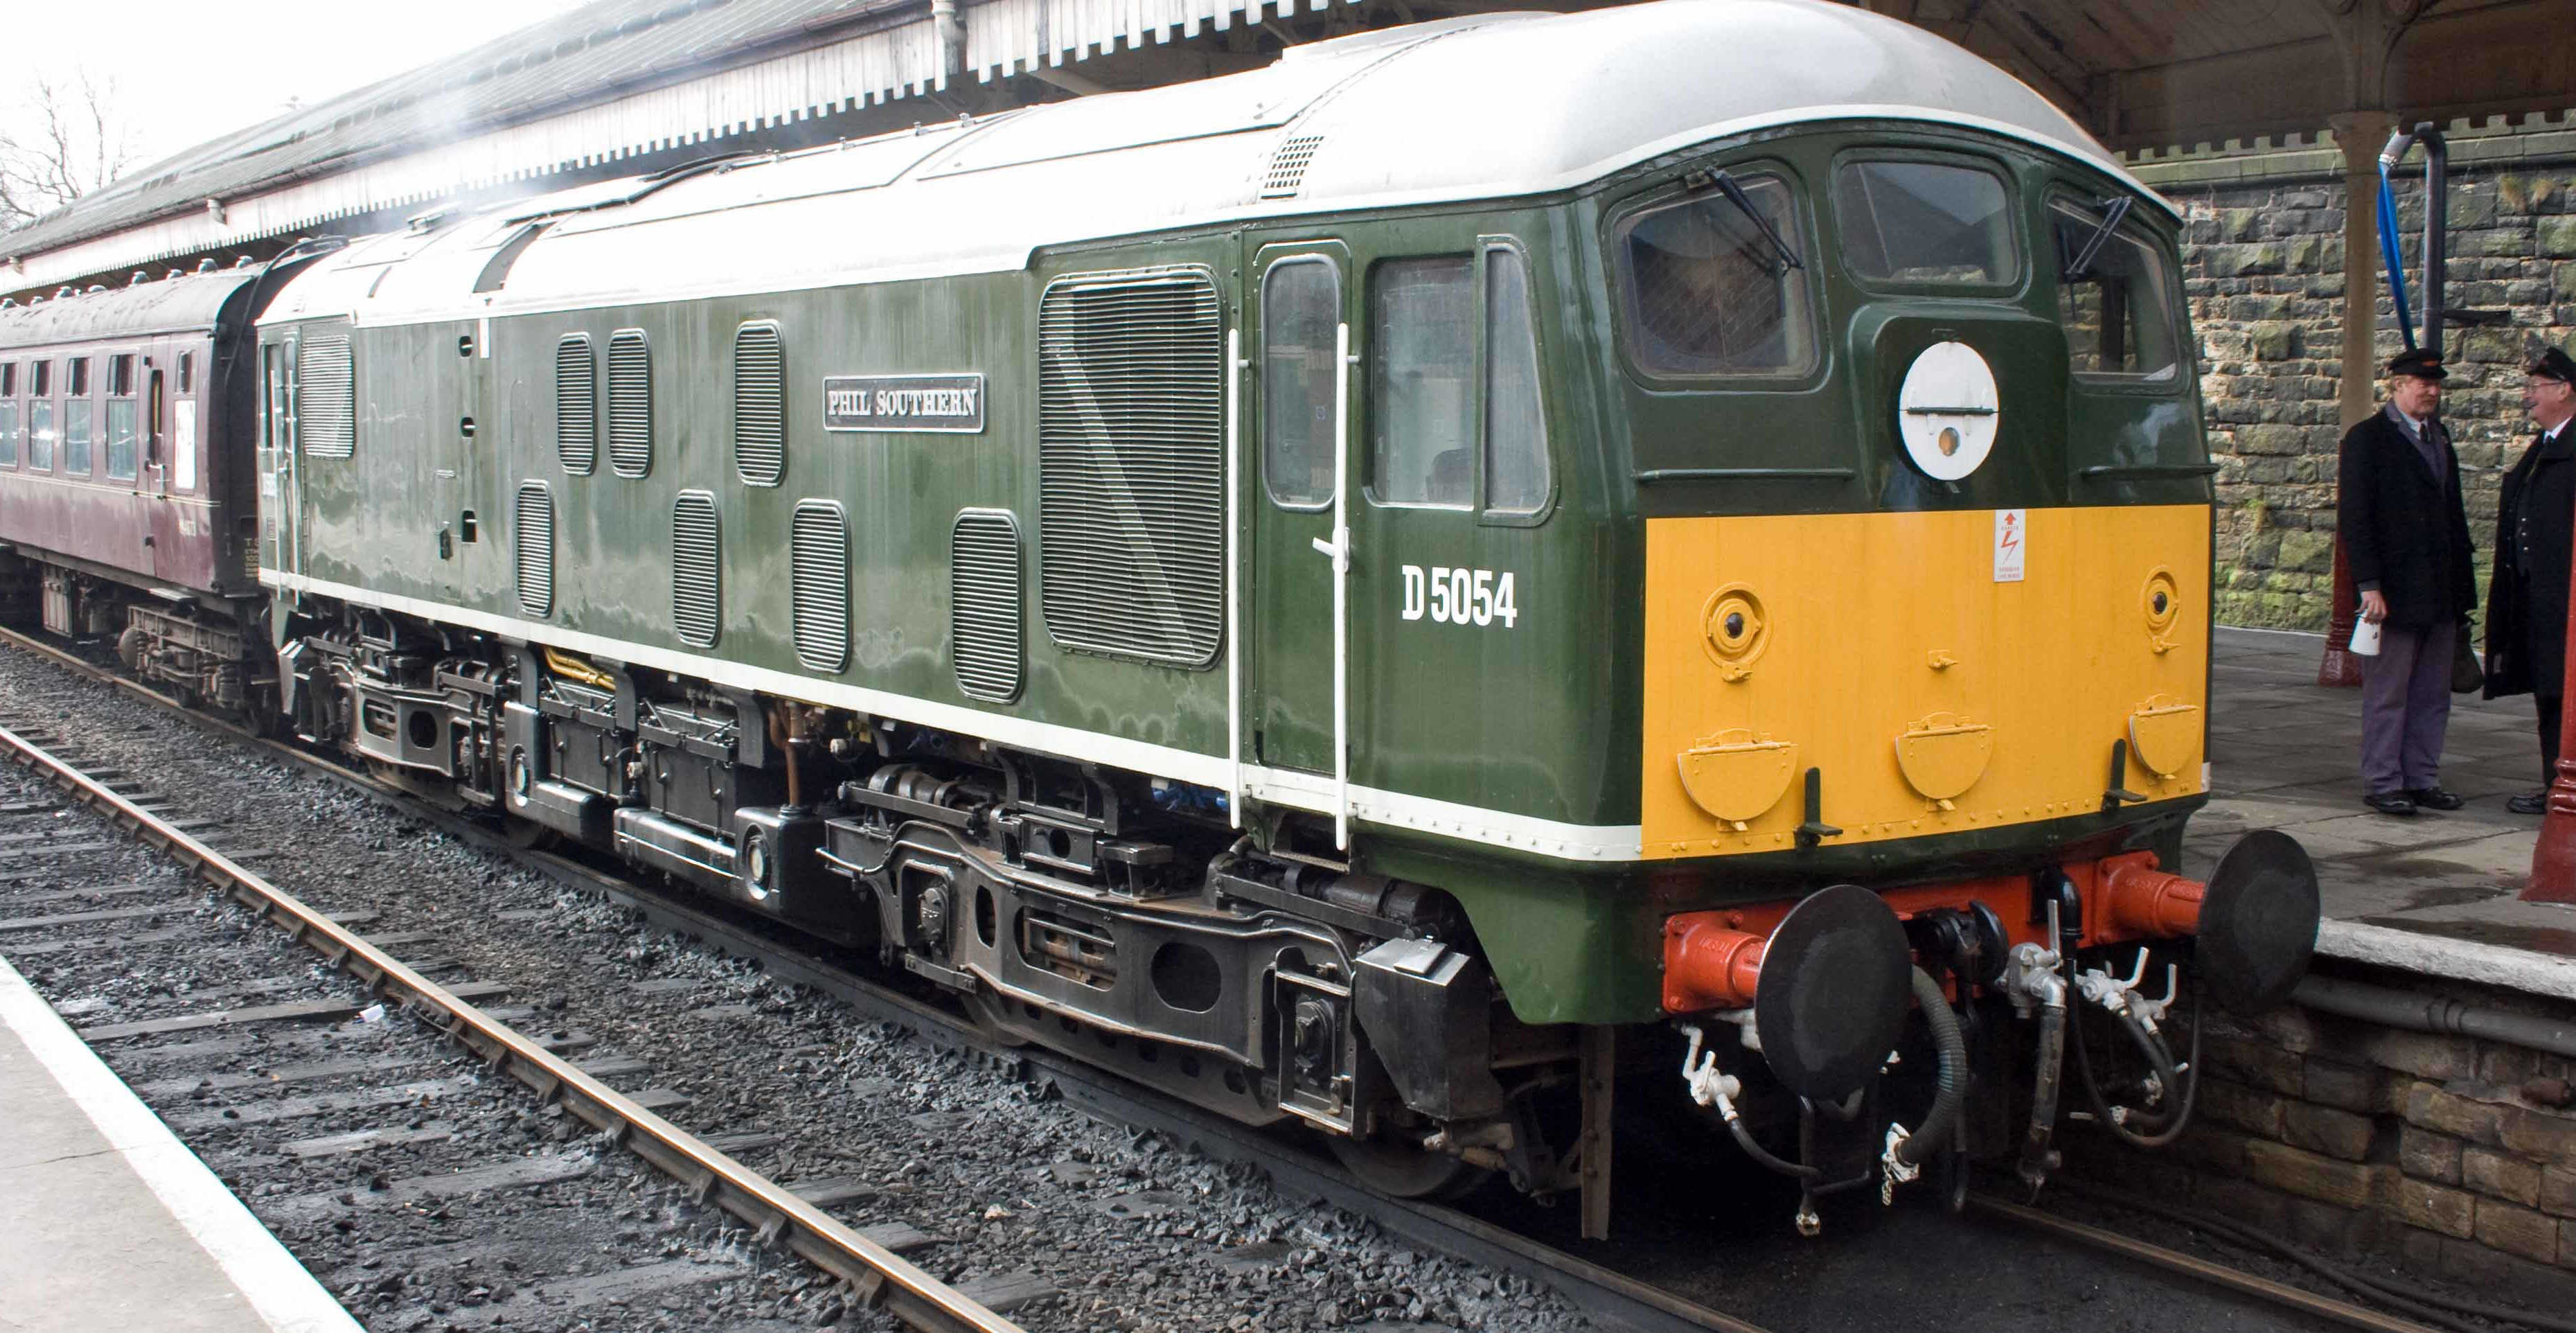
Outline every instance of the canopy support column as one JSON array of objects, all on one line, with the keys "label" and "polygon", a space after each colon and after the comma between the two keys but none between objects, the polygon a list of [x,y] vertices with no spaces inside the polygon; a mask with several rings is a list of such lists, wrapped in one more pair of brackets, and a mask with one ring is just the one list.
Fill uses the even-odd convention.
[{"label": "canopy support column", "polygon": [[[2377,155],[2395,122],[2387,111],[2358,109],[2329,118],[2343,156],[2345,169],[2344,314],[2339,394],[2340,429],[2347,431],[2375,411],[2377,361],[2374,344],[2379,273],[2376,233]],[[2317,681],[2322,686],[2357,687],[2362,681],[2358,662],[2348,650],[2357,610],[2357,596],[2339,537],[2333,561],[2333,609]]]}]

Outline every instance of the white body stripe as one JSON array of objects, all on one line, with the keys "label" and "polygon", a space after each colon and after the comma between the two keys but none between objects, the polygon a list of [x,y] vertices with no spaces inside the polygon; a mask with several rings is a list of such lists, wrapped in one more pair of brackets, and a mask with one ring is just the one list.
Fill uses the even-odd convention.
[{"label": "white body stripe", "polygon": [[[912,723],[996,740],[1008,745],[1222,790],[1232,775],[1234,759],[1131,739],[601,636],[532,621],[264,569],[260,580],[270,588],[334,598],[504,637]],[[1572,861],[1616,862],[1640,859],[1640,826],[1574,824],[1352,784],[1347,788],[1350,816],[1355,820]],[[1334,776],[1243,765],[1245,792],[1255,799],[1324,814],[1335,813],[1343,787]]]}]

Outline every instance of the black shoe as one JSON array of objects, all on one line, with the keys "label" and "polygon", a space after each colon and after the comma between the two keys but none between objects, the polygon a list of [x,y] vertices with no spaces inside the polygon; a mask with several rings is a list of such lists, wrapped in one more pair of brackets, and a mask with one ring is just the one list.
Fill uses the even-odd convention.
[{"label": "black shoe", "polygon": [[2365,804],[2369,809],[2385,815],[2410,817],[2417,814],[2417,805],[2404,791],[2393,791],[2373,793],[2365,797]]},{"label": "black shoe", "polygon": [[2455,811],[2461,809],[2466,803],[2463,798],[2436,785],[2427,788],[2409,789],[2405,794],[2421,809],[2437,811]]},{"label": "black shoe", "polygon": [[2547,808],[2548,788],[2542,788],[2526,794],[2509,798],[2506,805],[2509,812],[2520,815],[2544,815]]}]

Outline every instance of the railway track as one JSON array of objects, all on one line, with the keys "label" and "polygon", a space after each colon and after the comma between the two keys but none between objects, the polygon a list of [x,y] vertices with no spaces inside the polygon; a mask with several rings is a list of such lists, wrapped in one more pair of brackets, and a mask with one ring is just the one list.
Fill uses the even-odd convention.
[{"label": "railway track", "polygon": [[[657,1088],[621,1093],[608,1080],[648,1072],[634,1060],[568,1058],[586,1044],[570,1031],[535,1038],[510,1025],[516,1014],[475,1005],[507,990],[498,984],[432,980],[466,964],[445,956],[408,965],[388,950],[440,942],[410,937],[368,940],[353,931],[374,914],[342,912],[337,920],[289,895],[243,863],[253,852],[228,853],[156,811],[157,792],[137,802],[56,750],[59,738],[0,727],[8,757],[79,804],[169,855],[171,871],[134,881],[19,895],[26,905],[71,907],[0,920],[0,935],[114,922],[144,924],[147,931],[50,942],[69,966],[129,967],[132,948],[184,938],[187,926],[151,927],[183,917],[210,931],[228,921],[187,892],[200,880],[319,953],[354,985],[292,975],[242,976],[147,997],[137,1008],[174,1010],[78,1027],[85,1042],[117,1049],[119,1072],[156,1071],[137,1086],[182,1136],[208,1138],[350,1112],[394,1112],[383,1124],[243,1148],[309,1162],[394,1144],[452,1143],[471,1149],[447,1111],[488,1120],[507,1112],[484,1093],[505,1074],[687,1189],[850,1287],[854,1297],[928,1333],[1015,1333],[1018,1325],[899,1256],[930,1237],[886,1227],[864,1234],[824,1211],[832,1199],[803,1197],[736,1161],[721,1144],[686,1132],[659,1114],[687,1099]],[[596,1171],[602,1147],[587,1145],[537,1155],[498,1157],[342,1190],[315,1176],[316,1189],[269,1205],[269,1220],[340,1222],[362,1208],[442,1211],[447,1199],[582,1179]],[[364,1031],[380,1025],[397,1005],[449,1040],[453,1050]],[[18,851],[53,861],[116,849],[109,841],[51,839],[37,832]],[[577,1292],[567,1283],[560,1304],[653,1285],[628,1273]],[[272,1022],[300,1025],[302,1039],[265,1043],[248,1031]],[[203,1072],[262,1045],[260,1067],[236,1072]],[[355,1019],[356,1031],[322,1025]],[[21,814],[50,813],[23,801]]]},{"label": "railway track", "polygon": [[[326,923],[279,890],[246,887],[262,881],[242,862],[259,859],[259,848],[224,856],[219,832],[203,820],[169,819],[168,797],[148,790],[124,799],[70,772],[76,765],[32,761],[203,876],[313,945],[362,984],[341,1006],[369,1002],[379,988],[415,998],[434,1029],[454,1042],[431,1040],[418,1068],[399,1063],[414,1056],[334,1043],[367,1041],[367,1027],[393,1032],[402,1025],[348,1023],[320,1027],[341,1012],[317,1009],[296,1041],[263,1066],[275,1079],[196,1072],[185,1060],[214,1061],[239,1050],[181,1029],[113,1034],[114,1039],[169,1044],[174,1072],[150,1081],[152,1089],[265,1123],[300,1117],[269,1109],[258,1098],[295,1095],[286,1086],[343,1087],[334,1079],[351,1079],[378,1089],[408,1089],[411,1099],[375,1103],[402,1109],[400,1124],[294,1140],[289,1154],[328,1158],[335,1136],[351,1152],[415,1142],[453,1143],[460,1135],[440,1078],[489,1080],[490,1072],[508,1071],[564,1109],[558,1115],[598,1128],[598,1146],[617,1141],[749,1224],[762,1239],[779,1238],[865,1299],[882,1297],[892,1308],[921,1315],[917,1327],[1008,1327],[1003,1324],[939,1323],[959,1316],[930,1292],[951,1291],[889,1251],[936,1241],[925,1228],[879,1224],[875,1240],[843,1226],[852,1244],[841,1241],[830,1218],[798,1192],[832,1201],[876,1196],[887,1182],[835,1176],[789,1189],[749,1172],[713,1184],[719,1147],[767,1147],[760,1132],[698,1140],[668,1124],[654,1108],[673,1109],[682,1095],[654,1088],[650,1063],[602,1051],[596,1038],[572,1026],[504,1037],[476,1026],[545,1018],[486,982],[432,983],[430,976],[473,971],[464,960],[426,955],[409,967],[348,931],[366,917]],[[508,848],[486,830],[334,763],[192,713],[197,724],[217,726],[297,765],[366,790],[372,798],[405,802],[408,816],[529,867],[559,885],[639,913],[654,926],[702,940],[728,955],[757,962],[765,975],[828,995],[857,1014],[919,1035],[944,1052],[995,1067],[1102,1120],[1164,1136],[1216,1161],[1258,1170],[1288,1195],[1319,1199],[1360,1216],[1403,1242],[1552,1289],[1574,1307],[1613,1327],[1760,1333],[1757,1325],[1659,1286],[1450,1208],[1381,1199],[1347,1180],[1327,1161],[1127,1084],[1115,1076],[1039,1050],[994,1045],[967,1019],[813,951],[766,922],[734,917],[715,904],[638,885],[578,858]],[[2068,1239],[2111,1246],[2126,1258],[2300,1312],[2307,1319],[2392,1333],[2421,1327],[2326,1297],[2244,1274],[2125,1238],[2074,1234],[2042,1214],[2018,1215],[2006,1206],[1995,1214],[2022,1225],[2057,1225]],[[56,917],[131,911],[129,916],[92,916],[88,922],[54,922],[48,930],[118,923],[95,939],[109,950],[156,942],[188,927],[169,923],[169,897],[123,904],[117,894],[88,889],[55,900]],[[1,639],[167,707],[176,703],[49,644],[0,631]],[[496,1174],[497,1187],[572,1169],[572,1155],[558,1150]],[[389,1195],[414,1209],[434,1199],[421,1183],[370,1178],[368,1195]],[[1002,1285],[1006,1304],[1059,1293],[1058,1286],[1023,1272]],[[292,1196],[295,1217],[357,1207],[325,1189]],[[1150,1217],[1173,1206],[1147,1192],[1123,1200],[1126,1212]],[[7,884],[11,809],[0,805],[0,890]],[[428,948],[438,941],[395,936],[395,946]],[[77,834],[93,855],[107,850],[97,835]],[[639,1094],[617,1093],[611,1082],[644,1083]],[[673,978],[660,992],[675,995],[695,989]],[[0,731],[0,740],[26,753],[17,735]],[[0,952],[7,952],[8,922],[0,921]],[[301,1106],[332,1100],[307,1091]],[[476,998],[494,1001],[494,1010],[476,1010]],[[591,1063],[588,1073],[574,1067],[567,1056]],[[246,1100],[240,1109],[224,1105],[234,1095]],[[49,817],[32,808],[15,817]],[[921,1280],[919,1290],[892,1273]],[[319,998],[279,1003],[326,1004]],[[459,1044],[474,1060],[459,1060]]]}]

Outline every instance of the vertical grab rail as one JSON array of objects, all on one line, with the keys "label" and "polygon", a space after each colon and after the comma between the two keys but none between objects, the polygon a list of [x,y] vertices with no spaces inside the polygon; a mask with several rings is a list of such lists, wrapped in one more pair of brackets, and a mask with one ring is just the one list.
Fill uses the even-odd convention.
[{"label": "vertical grab rail", "polygon": [[1335,818],[1336,848],[1345,851],[1349,848],[1348,645],[1347,603],[1351,550],[1350,533],[1347,524],[1349,437],[1349,375],[1355,359],[1350,353],[1350,328],[1346,322],[1336,325],[1333,530],[1330,542],[1316,538],[1311,545],[1330,558],[1333,566],[1333,649]]},{"label": "vertical grab rail", "polygon": [[[301,538],[304,521],[300,468],[300,332],[292,332],[284,342],[284,442],[287,495],[279,507],[291,520],[287,535],[292,558],[291,571],[300,579],[307,570]],[[300,582],[295,590],[300,601],[305,592]]]},{"label": "vertical grab rail", "polygon": [[1240,526],[1240,492],[1237,464],[1240,437],[1239,414],[1241,378],[1247,364],[1240,354],[1240,327],[1227,331],[1225,404],[1224,459],[1221,476],[1225,492],[1225,581],[1229,779],[1226,797],[1231,828],[1242,828],[1243,779],[1241,705],[1243,643],[1240,626],[1240,565],[1238,545]]}]

